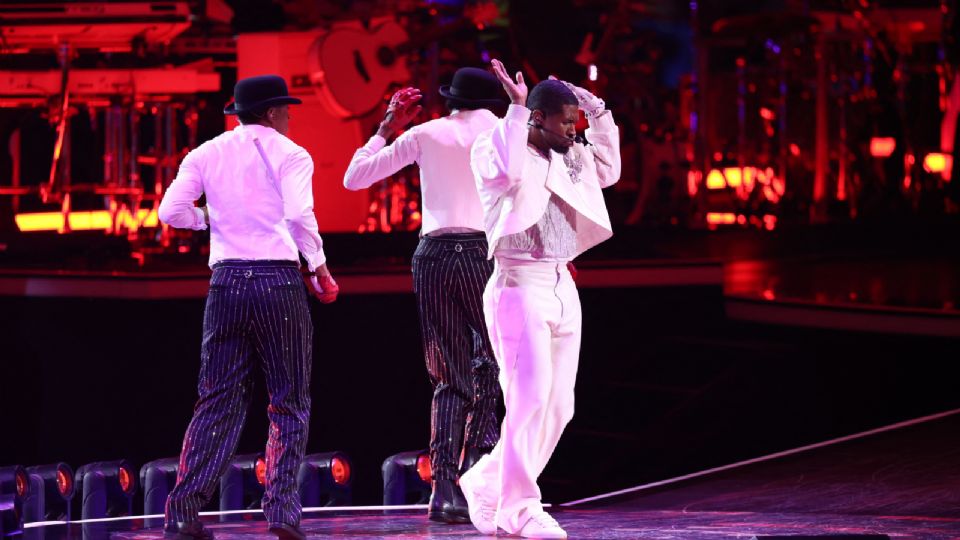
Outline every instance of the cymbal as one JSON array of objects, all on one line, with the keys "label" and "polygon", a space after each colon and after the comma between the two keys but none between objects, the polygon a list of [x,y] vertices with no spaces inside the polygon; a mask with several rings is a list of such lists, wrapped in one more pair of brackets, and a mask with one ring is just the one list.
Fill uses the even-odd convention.
[{"label": "cymbal", "polygon": [[725,17],[714,22],[711,28],[712,32],[718,37],[768,37],[783,36],[816,31],[820,25],[817,18],[804,15],[787,13],[756,13]]}]

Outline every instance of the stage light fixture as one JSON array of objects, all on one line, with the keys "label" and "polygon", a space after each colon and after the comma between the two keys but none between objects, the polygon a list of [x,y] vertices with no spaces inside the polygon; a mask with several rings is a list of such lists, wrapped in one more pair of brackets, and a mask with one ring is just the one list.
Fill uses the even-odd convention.
[{"label": "stage light fixture", "polygon": [[428,450],[423,450],[406,452],[387,457],[382,466],[383,486],[383,501],[385,505],[422,504],[428,502],[431,491],[432,470]]},{"label": "stage light fixture", "polygon": [[136,490],[136,479],[133,466],[128,460],[109,461],[90,463],[79,468],[76,472],[74,481],[76,488],[81,494],[81,519],[126,516],[132,514],[132,497]]},{"label": "stage light fixture", "polygon": [[44,482],[39,476],[28,473],[28,478],[29,488],[27,494],[22,500],[21,509],[22,520],[24,523],[33,522],[44,521],[45,504]]},{"label": "stage light fixture", "polygon": [[32,480],[35,477],[39,479],[42,492],[42,505],[39,518],[34,520],[30,510],[25,510],[27,521],[52,520],[71,520],[71,507],[70,502],[75,493],[74,471],[68,464],[60,462],[55,464],[32,466],[25,470]]},{"label": "stage light fixture", "polygon": [[[179,458],[174,457],[155,460],[147,463],[140,468],[140,482],[143,488],[144,500],[144,513],[148,515],[164,513],[166,498],[175,485],[179,462]],[[162,525],[162,519],[147,519],[146,526],[153,526]]]},{"label": "stage light fixture", "polygon": [[20,499],[14,494],[5,494],[0,494],[0,538],[21,537],[23,530],[21,515]]},{"label": "stage light fixture", "polygon": [[118,226],[129,229],[158,227],[159,223],[156,211],[147,209],[138,209],[136,215],[125,209],[113,215],[110,211],[105,210],[83,211],[72,211],[67,214],[66,223],[62,212],[50,212],[20,213],[15,215],[15,221],[20,232],[49,231],[65,231],[67,223],[70,231],[87,230],[103,230],[108,231],[114,229]]},{"label": "stage light fixture", "polygon": [[[220,480],[220,510],[222,511],[259,508],[264,492],[264,486],[266,479],[266,466],[263,454],[256,453],[236,456],[228,466]],[[243,518],[236,515],[228,514],[221,516],[221,521],[235,521]]]},{"label": "stage light fixture", "polygon": [[352,501],[352,466],[349,457],[339,451],[307,455],[302,462],[298,472],[297,479],[302,505],[306,507],[333,506],[341,506],[350,505]]},{"label": "stage light fixture", "polygon": [[29,493],[30,487],[30,483],[28,475],[25,469],[19,465],[13,465],[0,468],[0,495],[14,495],[21,501],[26,498]]},{"label": "stage light fixture", "polygon": [[952,169],[952,155],[941,153],[930,153],[925,156],[923,162],[923,168],[927,173],[936,174],[940,174],[945,180],[949,180]]},{"label": "stage light fixture", "polygon": [[870,141],[870,156],[886,158],[891,156],[896,148],[896,139],[893,137],[873,137]]}]

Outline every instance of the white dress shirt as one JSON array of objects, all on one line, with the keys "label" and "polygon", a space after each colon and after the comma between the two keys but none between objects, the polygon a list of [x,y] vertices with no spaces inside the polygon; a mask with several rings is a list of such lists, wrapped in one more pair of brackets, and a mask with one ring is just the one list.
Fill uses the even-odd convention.
[{"label": "white dress shirt", "polygon": [[210,267],[223,259],[299,261],[298,251],[303,254],[311,271],[326,262],[314,212],[312,184],[313,162],[306,150],[272,128],[259,125],[239,125],[189,152],[181,164],[178,174],[165,193],[159,209],[160,220],[174,227],[201,230],[206,228],[202,210],[195,206],[195,202],[205,193],[211,231]]},{"label": "white dress shirt", "polygon": [[[586,135],[592,145],[574,144],[569,150],[566,161],[564,155],[551,150],[548,158],[528,148],[528,121],[532,111],[521,105],[510,105],[506,116],[497,122],[494,128],[478,136],[471,152],[471,163],[484,211],[490,258],[494,255],[502,238],[526,231],[542,220],[552,197],[558,197],[575,211],[574,226],[576,246],[572,253],[563,253],[559,260],[569,260],[612,236],[612,228],[601,189],[611,186],[618,181],[621,169],[618,129],[609,111],[590,119]],[[516,245],[511,242],[504,248],[515,249]],[[565,161],[575,165],[570,168]]]},{"label": "white dress shirt", "polygon": [[344,184],[347,189],[354,190],[364,189],[414,163],[419,164],[422,207],[422,234],[427,235],[435,231],[483,231],[483,211],[470,167],[470,148],[478,134],[493,127],[498,119],[494,114],[484,109],[456,111],[449,115],[413,127],[403,133],[389,147],[381,136],[375,135],[355,153],[345,174]]}]

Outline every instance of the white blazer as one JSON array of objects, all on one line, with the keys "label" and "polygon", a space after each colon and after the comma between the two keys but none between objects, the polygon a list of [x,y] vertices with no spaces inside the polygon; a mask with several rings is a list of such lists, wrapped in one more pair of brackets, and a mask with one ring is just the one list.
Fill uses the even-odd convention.
[{"label": "white blazer", "polygon": [[562,155],[551,150],[549,160],[528,146],[528,122],[532,111],[521,105],[510,105],[506,116],[498,121],[493,129],[480,134],[471,149],[471,166],[483,207],[485,231],[489,245],[488,259],[492,257],[499,239],[523,231],[536,224],[544,214],[551,194],[556,194],[577,211],[575,227],[577,234],[576,256],[612,236],[612,228],[601,189],[615,184],[620,177],[621,167],[618,130],[610,112],[590,121],[586,134],[591,145],[574,144],[569,151],[578,153],[583,164],[578,183],[572,182]]}]

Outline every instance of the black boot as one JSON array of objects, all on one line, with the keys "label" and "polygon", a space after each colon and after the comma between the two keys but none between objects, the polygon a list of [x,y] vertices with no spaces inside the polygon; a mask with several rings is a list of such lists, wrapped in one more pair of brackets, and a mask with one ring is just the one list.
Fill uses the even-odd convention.
[{"label": "black boot", "polygon": [[428,516],[430,520],[447,523],[470,523],[469,515],[466,501],[460,488],[453,480],[441,480],[433,480],[432,491],[429,504]]},{"label": "black boot", "polygon": [[298,527],[293,525],[282,523],[269,523],[269,531],[277,536],[279,540],[306,540],[306,534]]},{"label": "black boot", "polygon": [[171,523],[166,524],[164,528],[164,538],[170,540],[214,540],[214,536],[209,530],[205,529],[200,521],[196,520],[187,522]]},{"label": "black boot", "polygon": [[490,453],[491,449],[484,449],[472,447],[464,447],[463,456],[459,472],[460,477],[477,463],[483,455]]}]

